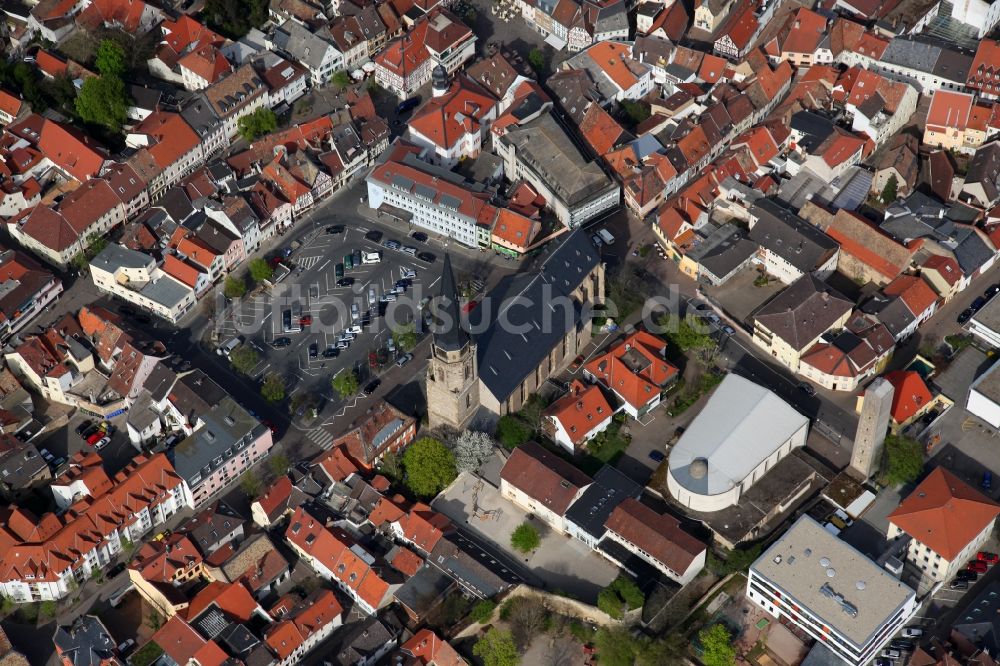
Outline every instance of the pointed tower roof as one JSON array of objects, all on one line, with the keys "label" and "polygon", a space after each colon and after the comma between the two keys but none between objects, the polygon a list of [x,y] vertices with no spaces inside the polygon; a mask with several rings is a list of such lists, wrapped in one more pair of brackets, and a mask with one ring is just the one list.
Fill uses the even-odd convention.
[{"label": "pointed tower roof", "polygon": [[450,255],[446,253],[444,258],[441,279],[441,285],[437,307],[442,316],[438,323],[438,329],[435,333],[433,343],[436,347],[445,351],[458,351],[464,348],[470,341],[468,333],[462,329],[462,323],[459,303],[460,303],[450,260]]}]

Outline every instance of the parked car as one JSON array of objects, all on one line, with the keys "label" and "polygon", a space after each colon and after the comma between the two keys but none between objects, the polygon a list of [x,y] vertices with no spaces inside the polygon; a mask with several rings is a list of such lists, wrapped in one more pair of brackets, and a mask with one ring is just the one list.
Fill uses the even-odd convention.
[{"label": "parked car", "polygon": [[969,587],[969,581],[957,578],[949,584],[950,589],[955,590],[967,590]]},{"label": "parked car", "polygon": [[913,627],[905,627],[902,632],[902,635],[907,638],[914,638],[921,637],[924,633],[921,628]]},{"label": "parked car", "polygon": [[413,356],[409,352],[401,356],[397,359],[396,364],[398,367],[402,367],[407,363],[412,360]]},{"label": "parked car", "polygon": [[435,262],[436,258],[434,254],[429,252],[420,252],[415,256],[420,260],[426,263],[430,264]]},{"label": "parked car", "polygon": [[959,314],[957,321],[959,324],[963,324],[969,321],[975,312],[972,308],[968,308]]},{"label": "parked car", "polygon": [[119,575],[126,570],[126,564],[119,562],[107,571],[107,578],[110,579],[115,577]]},{"label": "parked car", "polygon": [[987,470],[983,474],[981,485],[984,490],[989,491],[991,490],[992,480],[992,475],[991,471]]},{"label": "parked car", "polygon": [[111,443],[111,437],[106,436],[95,443],[95,449],[99,450]]},{"label": "parked car", "polygon": [[105,435],[99,430],[95,429],[93,433],[88,436],[86,440],[89,445],[93,446],[102,439]]},{"label": "parked car", "polygon": [[410,246],[405,246],[402,248],[402,252],[409,255],[414,256],[416,256],[417,252],[417,248]]},{"label": "parked car", "polygon": [[974,559],[967,564],[967,570],[979,574],[984,574],[988,571],[988,566],[986,562],[979,561]]},{"label": "parked car", "polygon": [[973,582],[978,579],[978,575],[976,572],[968,570],[961,570],[956,573],[956,579],[961,580],[968,582]]},{"label": "parked car", "polygon": [[337,287],[348,287],[353,285],[356,279],[353,278],[342,278],[337,280]]},{"label": "parked car", "polygon": [[421,99],[419,95],[407,99],[397,105],[397,114],[402,114],[417,107],[420,103]]},{"label": "parked car", "polygon": [[[118,652],[123,656],[127,656],[136,645],[135,639],[130,638],[118,645]],[[121,566],[124,568],[124,565]]]},{"label": "parked car", "polygon": [[912,651],[915,647],[913,641],[903,638],[893,639],[890,643],[890,648],[895,649],[902,651]]},{"label": "parked car", "polygon": [[94,423],[90,420],[84,420],[81,424],[77,426],[76,430],[77,434],[81,435],[90,428]]},{"label": "parked car", "polygon": [[977,554],[977,560],[986,562],[987,564],[991,566],[1000,562],[1000,557],[998,554],[986,551],[979,551]]},{"label": "parked car", "polygon": [[881,656],[891,659],[897,659],[901,657],[901,652],[898,650],[890,648],[887,648],[882,651]]},{"label": "parked car", "polygon": [[336,347],[332,346],[323,351],[323,358],[335,358],[339,356],[340,352]]},{"label": "parked car", "polygon": [[428,235],[422,232],[415,232],[410,235],[414,240],[425,244],[428,240]]},{"label": "parked car", "polygon": [[350,346],[350,340],[344,339],[339,339],[336,344],[337,349],[348,349]]},{"label": "parked car", "polygon": [[331,225],[326,228],[326,233],[331,235],[344,233],[345,229],[345,225]]},{"label": "parked car", "polygon": [[363,391],[365,396],[369,396],[373,394],[377,389],[381,383],[379,379],[374,379],[365,386]]},{"label": "parked car", "polygon": [[601,248],[603,245],[603,241],[598,234],[593,234],[591,237],[592,244],[597,248]]},{"label": "parked car", "polygon": [[881,657],[877,657],[873,662],[874,666],[892,666],[892,661]]},{"label": "parked car", "polygon": [[658,450],[654,450],[649,452],[648,457],[652,460],[657,463],[661,463],[665,458],[664,453]]},{"label": "parked car", "polygon": [[276,349],[284,348],[290,346],[292,342],[291,338],[287,337],[280,337],[274,339],[271,344],[272,347]]},{"label": "parked car", "polygon": [[363,334],[363,330],[362,326],[356,324],[351,326],[346,330],[355,336]]},{"label": "parked car", "polygon": [[815,396],[816,392],[815,388],[809,383],[804,381],[800,381],[797,386],[801,390],[810,396]]},{"label": "parked car", "polygon": [[994,284],[987,288],[983,295],[987,300],[992,298],[997,295],[1000,291],[1000,284]]},{"label": "parked car", "polygon": [[383,234],[381,231],[376,230],[372,230],[365,234],[366,239],[375,243],[378,243],[382,240]]},{"label": "parked car", "polygon": [[987,303],[986,299],[982,297],[979,297],[974,300],[970,306],[970,308],[973,312],[977,312]]},{"label": "parked car", "polygon": [[308,354],[309,352],[309,358],[317,358],[318,354],[318,343],[313,343],[309,345]]},{"label": "parked car", "polygon": [[312,322],[312,315],[305,315],[300,318],[300,326],[305,327],[311,326]]},{"label": "parked car", "polygon": [[397,240],[393,239],[388,239],[383,242],[383,246],[387,248],[387,249],[398,250],[402,247],[401,243]]}]

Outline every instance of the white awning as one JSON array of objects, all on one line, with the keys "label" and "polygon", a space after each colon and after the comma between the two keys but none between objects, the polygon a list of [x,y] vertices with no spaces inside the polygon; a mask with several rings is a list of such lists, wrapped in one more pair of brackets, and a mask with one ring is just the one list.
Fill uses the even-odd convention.
[{"label": "white awning", "polygon": [[545,43],[551,46],[556,50],[562,50],[566,45],[566,41],[557,36],[553,33],[548,35],[545,39]]}]

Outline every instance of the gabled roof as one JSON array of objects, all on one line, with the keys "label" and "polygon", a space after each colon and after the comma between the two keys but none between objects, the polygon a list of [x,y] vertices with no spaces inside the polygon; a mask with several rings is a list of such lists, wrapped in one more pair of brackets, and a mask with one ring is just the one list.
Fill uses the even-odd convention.
[{"label": "gabled roof", "polygon": [[440,637],[432,629],[424,628],[419,631],[409,640],[400,646],[400,650],[405,654],[413,658],[417,662],[412,666],[464,666],[468,663],[455,651],[449,643]]},{"label": "gabled roof", "polygon": [[842,317],[853,309],[853,302],[840,294],[810,273],[806,273],[795,282],[759,309],[754,315],[754,320],[764,326],[773,334],[785,341],[795,350],[802,351],[817,338],[828,331]]},{"label": "gabled roof", "polygon": [[678,375],[678,369],[663,358],[666,342],[649,333],[641,330],[634,333],[606,353],[593,359],[585,367],[585,371],[635,408],[639,409],[649,403],[663,387]]},{"label": "gabled roof", "polygon": [[974,100],[972,95],[959,92],[938,89],[933,93],[926,120],[927,129],[940,132],[950,129],[965,130],[968,123]]},{"label": "gabled roof", "polygon": [[706,551],[706,545],[683,530],[678,520],[671,515],[655,511],[636,499],[629,497],[615,508],[605,523],[607,529],[617,534],[672,570],[680,574],[684,574],[697,557]]},{"label": "gabled roof", "polygon": [[612,415],[613,411],[599,386],[586,384],[576,379],[570,385],[569,392],[546,408],[544,415],[558,421],[575,447],[596,428]]},{"label": "gabled roof", "polygon": [[568,462],[534,442],[529,442],[514,450],[501,471],[501,479],[541,504],[558,516],[563,516],[580,491],[592,481],[587,475]]},{"label": "gabled roof", "polygon": [[920,374],[915,371],[908,371],[898,370],[887,373],[884,377],[894,388],[891,412],[893,420],[897,423],[904,423],[925,408],[934,398]]},{"label": "gabled roof", "polygon": [[925,313],[937,301],[937,295],[925,281],[916,275],[900,275],[883,289],[884,293],[889,296],[897,296],[901,298],[914,316],[918,317]]},{"label": "gabled roof", "polygon": [[891,522],[915,539],[948,561],[955,559],[972,539],[994,522],[1000,511],[1000,506],[942,467],[937,467],[912,491],[888,517]]},{"label": "gabled roof", "polygon": [[488,92],[467,76],[458,75],[445,95],[431,98],[426,104],[416,111],[408,122],[409,130],[414,130],[441,149],[450,149],[469,135],[481,134],[484,125],[496,107],[496,102]]}]

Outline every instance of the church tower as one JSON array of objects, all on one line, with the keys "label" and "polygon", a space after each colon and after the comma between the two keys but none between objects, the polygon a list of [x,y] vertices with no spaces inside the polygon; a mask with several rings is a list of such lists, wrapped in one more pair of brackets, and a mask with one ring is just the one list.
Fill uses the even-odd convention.
[{"label": "church tower", "polygon": [[444,424],[460,431],[465,428],[479,407],[479,380],[475,344],[468,333],[462,329],[458,296],[449,256],[445,254],[441,279],[441,289],[433,311],[440,316],[433,336],[432,351],[427,373],[427,398],[429,427],[434,428]]}]

